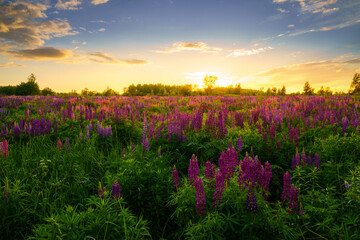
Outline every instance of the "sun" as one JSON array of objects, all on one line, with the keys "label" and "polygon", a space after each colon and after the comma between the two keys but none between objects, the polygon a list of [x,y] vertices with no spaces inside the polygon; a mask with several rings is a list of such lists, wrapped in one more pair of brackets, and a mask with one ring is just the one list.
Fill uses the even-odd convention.
[{"label": "sun", "polygon": [[186,79],[191,80],[192,84],[197,86],[197,88],[202,89],[205,87],[203,83],[204,79],[206,75],[212,75],[218,77],[218,79],[215,83],[215,87],[227,87],[231,85],[235,85],[237,83],[237,79],[233,76],[227,73],[219,72],[212,72],[208,71],[210,72],[200,72],[186,73],[184,74]]}]

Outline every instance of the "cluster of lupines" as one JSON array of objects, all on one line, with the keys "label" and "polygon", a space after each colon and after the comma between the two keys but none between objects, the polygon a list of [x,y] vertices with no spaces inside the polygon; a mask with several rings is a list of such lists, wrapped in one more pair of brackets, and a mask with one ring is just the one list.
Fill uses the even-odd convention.
[{"label": "cluster of lupines", "polygon": [[105,127],[101,125],[98,121],[97,126],[97,131],[98,135],[102,138],[111,137],[113,136],[112,129],[112,127],[110,126],[105,126]]},{"label": "cluster of lupines", "polygon": [[225,185],[224,187],[224,178],[220,170],[220,169],[217,171],[216,172],[215,178],[216,182],[216,188],[214,194],[213,202],[213,206],[215,207],[219,205],[220,205],[221,199]]},{"label": "cluster of lupines", "polygon": [[205,209],[205,194],[204,187],[202,181],[202,180],[199,176],[195,181],[194,183],[196,191],[196,210],[198,215],[202,215],[205,214],[206,210]]},{"label": "cluster of lupines", "polygon": [[224,178],[226,183],[228,183],[230,178],[234,176],[235,171],[238,164],[238,155],[236,149],[232,147],[230,149],[230,146],[227,150],[227,151],[221,153],[221,155],[218,161],[220,170]]},{"label": "cluster of lupines", "polygon": [[241,136],[239,136],[237,140],[237,144],[236,145],[239,152],[243,151],[242,150],[242,146],[243,144]]},{"label": "cluster of lupines", "polygon": [[5,156],[3,157],[8,157],[8,143],[6,139],[5,139],[1,142],[0,143],[0,155]]},{"label": "cluster of lupines", "polygon": [[59,137],[57,143],[57,148],[60,150],[62,150],[62,143]]},{"label": "cluster of lupines", "polygon": [[173,186],[177,189],[179,185],[179,179],[177,170],[175,164],[172,170]]},{"label": "cluster of lupines", "polygon": [[249,187],[251,189],[260,189],[264,190],[264,195],[266,199],[266,194],[268,190],[272,175],[271,166],[269,162],[265,162],[264,168],[261,163],[257,157],[253,158],[246,154],[244,160],[240,161],[239,166],[239,180],[238,178],[239,188],[245,189]]},{"label": "cluster of lupines", "polygon": [[119,200],[121,197],[121,191],[120,186],[117,180],[115,180],[112,186],[112,196],[117,200]]},{"label": "cluster of lupines", "polygon": [[342,120],[342,133],[344,136],[346,132],[348,127],[348,121],[347,117],[343,117]]},{"label": "cluster of lupines", "polygon": [[190,162],[188,170],[188,176],[190,180],[190,185],[194,185],[195,182],[198,177],[199,172],[199,168],[197,159],[195,155],[193,154],[190,160]]},{"label": "cluster of lupines", "polygon": [[302,167],[306,165],[307,165],[310,167],[316,167],[318,170],[320,167],[320,158],[318,154],[314,154],[314,156],[312,159],[311,154],[310,152],[308,155],[308,157],[306,157],[305,151],[302,152],[301,156],[299,155],[298,150],[296,147],[296,153],[294,157],[293,155],[291,162],[292,170],[296,169],[298,167]]},{"label": "cluster of lupines", "polygon": [[294,188],[291,184],[291,176],[289,172],[287,171],[286,171],[283,177],[283,190],[281,198],[283,200],[286,202],[288,201],[289,202],[287,211],[292,214],[294,214],[298,204],[298,190],[294,185]]},{"label": "cluster of lupines", "polygon": [[254,189],[250,189],[247,194],[246,201],[246,209],[249,211],[253,211],[251,212],[257,213],[258,211],[257,212],[258,207],[257,206],[257,202],[255,194],[253,190]]}]

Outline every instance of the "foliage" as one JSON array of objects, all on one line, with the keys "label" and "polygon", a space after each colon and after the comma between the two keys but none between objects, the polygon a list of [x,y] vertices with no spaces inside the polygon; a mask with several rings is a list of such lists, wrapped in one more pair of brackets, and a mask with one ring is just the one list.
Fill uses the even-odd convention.
[{"label": "foliage", "polygon": [[352,94],[359,94],[360,92],[360,73],[355,73],[352,80],[350,87],[349,93]]}]

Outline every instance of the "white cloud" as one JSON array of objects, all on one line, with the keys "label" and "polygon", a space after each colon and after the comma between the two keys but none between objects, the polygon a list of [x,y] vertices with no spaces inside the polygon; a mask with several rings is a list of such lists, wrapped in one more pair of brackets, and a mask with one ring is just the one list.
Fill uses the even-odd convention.
[{"label": "white cloud", "polygon": [[189,50],[204,52],[213,53],[221,51],[223,49],[219,48],[209,47],[206,43],[202,42],[177,42],[173,43],[172,47],[167,48],[163,50],[155,50],[155,52],[162,53],[171,53]]},{"label": "white cloud", "polygon": [[106,53],[100,52],[95,52],[93,53],[89,53],[88,56],[90,59],[90,60],[98,63],[109,64],[118,64],[137,65],[145,65],[149,63],[148,61],[139,59],[130,59],[120,60],[114,57],[113,57]]},{"label": "white cloud", "polygon": [[79,0],[58,0],[56,5],[54,6],[58,9],[63,10],[77,10],[79,9],[79,5],[81,5],[81,1]]},{"label": "white cloud", "polygon": [[252,55],[259,54],[268,50],[272,50],[273,48],[270,46],[266,47],[263,47],[255,49],[239,49],[233,50],[229,55],[228,53],[227,57],[233,57],[248,56]]},{"label": "white cloud", "polygon": [[103,32],[107,30],[105,28],[101,28],[97,30],[100,32]]},{"label": "white cloud", "polygon": [[94,5],[104,4],[108,2],[110,0],[92,0],[91,4],[92,3]]},{"label": "white cloud", "polygon": [[287,26],[290,28],[292,28],[296,26],[292,24],[291,24]]}]

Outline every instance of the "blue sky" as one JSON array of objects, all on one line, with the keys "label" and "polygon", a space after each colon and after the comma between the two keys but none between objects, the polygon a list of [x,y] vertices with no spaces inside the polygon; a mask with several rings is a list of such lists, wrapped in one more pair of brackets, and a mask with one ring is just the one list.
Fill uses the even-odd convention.
[{"label": "blue sky", "polygon": [[0,1],[0,85],[14,85],[25,80],[30,73],[36,74],[40,87],[49,87],[57,91],[81,90],[86,87],[92,90],[102,91],[108,86],[121,92],[123,88],[133,83],[194,84],[201,86],[205,74],[216,74],[219,78],[218,85],[223,86],[239,83],[245,88],[287,87],[288,92],[301,91],[305,82],[309,81],[313,87],[328,86],[335,91],[348,91],[353,74],[360,71],[360,0],[258,0],[254,1],[236,0],[101,0]]}]

